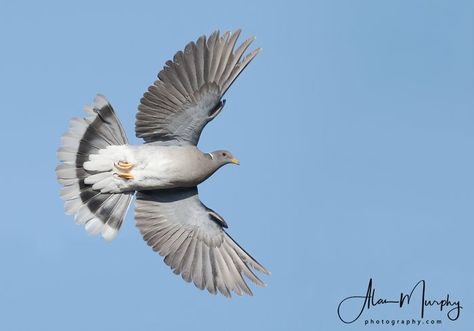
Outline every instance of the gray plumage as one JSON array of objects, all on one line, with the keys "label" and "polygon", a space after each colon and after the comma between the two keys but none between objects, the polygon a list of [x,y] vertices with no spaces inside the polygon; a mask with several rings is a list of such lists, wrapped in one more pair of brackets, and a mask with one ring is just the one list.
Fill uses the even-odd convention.
[{"label": "gray plumage", "polygon": [[231,34],[227,32],[220,38],[218,30],[212,34],[207,41],[205,36],[200,37],[196,43],[190,42],[185,48],[184,52],[180,51],[175,54],[173,61],[166,62],[166,66],[158,75],[158,79],[149,88],[141,100],[136,118],[136,135],[147,142],[156,141],[166,144],[188,144],[197,145],[202,130],[207,123],[217,116],[224,105],[219,102],[225,93],[242,71],[258,53],[261,49],[256,49],[242,59],[242,57],[254,38],[249,38],[234,52],[235,43],[240,34],[240,30]]},{"label": "gray plumage", "polygon": [[197,186],[225,164],[239,164],[230,152],[223,149],[205,154],[196,147],[204,126],[216,117],[224,107],[223,95],[260,50],[256,49],[244,57],[245,52],[254,38],[248,38],[235,50],[235,45],[240,34],[240,30],[233,33],[227,32],[221,37],[217,30],[207,40],[204,35],[174,55],[173,61],[168,61],[156,80],[141,99],[136,118],[136,135],[148,144],[137,146],[129,145],[122,127],[111,106],[103,96],[97,96],[92,107],[85,107],[89,117],[82,119],[72,119],[69,131],[63,135],[58,155],[60,163],[55,172],[62,187],[61,196],[65,201],[66,213],[75,215],[76,222],[84,224],[88,232],[94,234],[101,233],[106,240],[114,239],[126,214],[132,195],[137,191],[136,208],[136,224],[146,242],[164,258],[165,263],[185,280],[214,294],[218,292],[229,297],[231,292],[253,294],[245,281],[245,276],[260,287],[264,285],[252,270],[270,274],[267,270],[236,243],[224,230],[228,225],[222,216],[207,207],[199,200]]},{"label": "gray plumage", "polygon": [[243,277],[244,275],[260,287],[265,284],[253,273],[252,269],[268,274],[267,270],[237,244],[223,229],[225,222],[222,217],[212,210],[208,208],[199,200],[197,187],[164,190],[142,191],[137,194],[135,217],[137,226],[148,244],[155,251],[165,258],[165,263],[171,267],[176,274],[180,274],[185,281],[194,283],[200,290],[205,288],[210,292],[215,294],[217,290],[226,296],[230,296],[231,290],[240,295],[243,291],[248,294],[252,294]]},{"label": "gray plumage", "polygon": [[88,160],[90,155],[110,146],[127,144],[127,139],[123,129],[111,106],[102,95],[97,95],[91,108],[86,106],[86,111],[90,116],[86,118],[73,118],[70,123],[70,130],[61,137],[61,146],[56,156],[62,163],[55,169],[59,183],[63,185],[61,192],[61,197],[65,202],[65,213],[75,215],[76,223],[85,225],[87,231],[93,234],[97,234],[101,231],[106,239],[113,239],[115,233],[119,230],[125,216],[132,197],[133,192],[124,192],[120,194],[104,194],[92,189],[91,185],[86,185],[84,181],[92,173],[85,171],[82,165]]}]

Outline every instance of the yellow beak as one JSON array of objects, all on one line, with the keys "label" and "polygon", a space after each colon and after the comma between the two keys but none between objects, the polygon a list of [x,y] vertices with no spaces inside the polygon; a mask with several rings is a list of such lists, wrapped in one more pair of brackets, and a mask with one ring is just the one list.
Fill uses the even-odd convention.
[{"label": "yellow beak", "polygon": [[233,164],[238,165],[241,163],[237,160],[237,159],[233,158],[233,160],[232,158],[230,162]]}]

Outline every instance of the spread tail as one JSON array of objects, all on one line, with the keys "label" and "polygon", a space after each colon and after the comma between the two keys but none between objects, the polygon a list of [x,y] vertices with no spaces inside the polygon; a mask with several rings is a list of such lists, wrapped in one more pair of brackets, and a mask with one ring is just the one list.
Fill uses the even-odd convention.
[{"label": "spread tail", "polygon": [[85,224],[86,231],[91,234],[101,234],[107,240],[113,240],[117,234],[129,207],[133,192],[109,194],[92,189],[92,185],[85,184],[85,179],[89,176],[98,173],[84,169],[84,163],[88,161],[90,155],[95,154],[108,146],[127,144],[127,139],[124,131],[113,109],[104,96],[97,95],[92,105],[85,108],[86,113],[91,116],[84,118],[73,118],[70,123],[70,129],[61,137],[61,146],[57,153],[57,158],[61,162],[56,169],[57,179],[62,186],[61,197],[64,201],[65,213],[75,215],[76,224]]}]

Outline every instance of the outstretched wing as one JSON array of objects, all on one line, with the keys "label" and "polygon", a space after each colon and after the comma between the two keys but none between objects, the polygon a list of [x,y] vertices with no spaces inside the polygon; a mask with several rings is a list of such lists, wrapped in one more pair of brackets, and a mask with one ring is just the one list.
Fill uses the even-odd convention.
[{"label": "outstretched wing", "polygon": [[202,36],[195,42],[190,42],[183,51],[177,52],[172,61],[167,61],[165,67],[158,75],[158,79],[148,89],[141,100],[136,117],[136,136],[148,142],[158,141],[162,144],[173,145],[183,145],[188,144],[197,145],[202,129],[210,121],[219,113],[224,104],[221,99],[230,86],[261,49],[255,49],[242,59],[243,55],[254,39],[253,37],[247,39],[234,51],[237,40],[240,34],[240,29],[233,33],[227,32],[221,37],[217,30],[206,40],[206,36]]},{"label": "outstretched wing", "polygon": [[252,268],[269,275],[267,270],[238,245],[222,228],[227,226],[223,218],[200,202],[198,195],[197,187],[175,189],[138,192],[136,203],[136,224],[142,234],[145,241],[164,258],[165,263],[171,267],[176,274],[181,274],[182,278],[188,282],[192,281],[198,288],[205,289],[214,294],[219,290],[223,295],[230,297],[232,290],[239,295],[244,291],[251,296],[253,294],[244,279],[243,274],[256,284],[263,287],[264,283],[252,272]]}]

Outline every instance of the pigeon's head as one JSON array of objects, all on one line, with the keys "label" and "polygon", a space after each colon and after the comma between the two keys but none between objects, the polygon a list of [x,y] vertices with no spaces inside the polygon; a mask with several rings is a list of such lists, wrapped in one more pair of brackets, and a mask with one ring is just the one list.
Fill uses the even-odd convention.
[{"label": "pigeon's head", "polygon": [[234,164],[239,165],[239,161],[228,151],[224,150],[218,150],[208,154],[210,155],[210,156],[213,161],[221,166],[230,163]]}]

